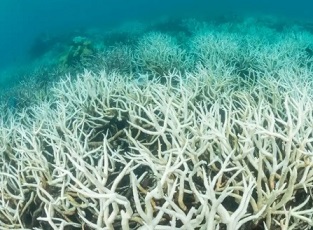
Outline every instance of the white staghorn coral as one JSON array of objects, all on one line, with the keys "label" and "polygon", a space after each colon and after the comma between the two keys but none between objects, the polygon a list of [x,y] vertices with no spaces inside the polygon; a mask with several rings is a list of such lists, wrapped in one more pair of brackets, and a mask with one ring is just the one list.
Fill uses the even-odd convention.
[{"label": "white staghorn coral", "polygon": [[153,32],[146,34],[140,39],[139,38],[138,44],[135,50],[135,59],[137,66],[143,73],[147,72],[158,76],[162,76],[173,70],[187,71],[194,65],[193,61],[191,57],[178,43],[177,39],[175,37],[165,34],[157,32]]},{"label": "white staghorn coral", "polygon": [[174,73],[166,77],[166,82],[162,85],[155,79],[139,85],[134,81],[118,75],[102,73],[97,77],[87,71],[75,81],[65,80],[53,88],[53,99],[38,106],[31,107],[1,123],[0,192],[0,227],[6,229],[200,229],[251,229],[260,225],[267,229],[307,229],[313,225],[312,192],[313,180],[312,143],[313,103],[309,90],[309,80],[303,81],[302,87],[294,89],[287,77],[275,79],[281,83],[279,88],[274,80],[260,80],[258,84],[237,92],[238,87],[245,83],[241,78],[231,78],[226,74],[218,78],[214,77],[204,67],[183,77]]}]

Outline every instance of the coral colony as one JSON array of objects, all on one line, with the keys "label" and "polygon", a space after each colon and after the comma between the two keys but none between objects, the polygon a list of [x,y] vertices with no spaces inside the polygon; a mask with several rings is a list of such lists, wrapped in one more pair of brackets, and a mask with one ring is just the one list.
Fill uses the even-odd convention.
[{"label": "coral colony", "polygon": [[75,77],[69,76],[61,78],[50,86],[48,95],[40,96],[41,100],[19,109],[2,109],[0,127],[0,229],[163,229],[277,230],[310,229],[313,225],[313,59],[313,34],[300,25],[286,26],[278,30],[270,19],[259,20],[247,18],[241,21],[230,23],[212,23],[187,20],[181,22],[182,31],[175,33],[138,27],[138,31],[128,30],[129,40],[125,39],[116,46],[93,44],[92,38],[79,37],[73,40],[76,44],[61,58],[60,65],[67,65],[89,63],[89,68],[82,71]]}]

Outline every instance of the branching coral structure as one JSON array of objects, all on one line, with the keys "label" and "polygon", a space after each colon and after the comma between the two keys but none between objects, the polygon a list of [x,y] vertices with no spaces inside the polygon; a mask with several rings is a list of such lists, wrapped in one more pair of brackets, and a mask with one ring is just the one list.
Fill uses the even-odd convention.
[{"label": "branching coral structure", "polygon": [[294,75],[258,80],[258,84],[251,85],[242,78],[236,78],[226,73],[220,76],[213,76],[207,68],[200,67],[193,72],[182,76],[177,72],[169,73],[162,84],[156,79],[139,83],[131,78],[112,73],[93,74],[87,71],[74,81],[69,78],[61,82],[53,88],[53,96],[51,100],[29,108],[14,116],[7,115],[1,122],[0,149],[0,225],[2,229],[228,229],[309,229],[313,224],[313,197],[312,193],[313,179],[313,101],[309,90],[312,86],[308,79],[304,79],[295,87],[290,83]]}]

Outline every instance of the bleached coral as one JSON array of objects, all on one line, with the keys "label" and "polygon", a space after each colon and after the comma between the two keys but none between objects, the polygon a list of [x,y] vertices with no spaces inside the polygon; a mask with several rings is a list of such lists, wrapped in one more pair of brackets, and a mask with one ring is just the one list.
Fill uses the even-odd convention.
[{"label": "bleached coral", "polygon": [[[301,90],[293,89],[286,78],[280,88],[276,88],[277,82],[268,80],[244,90],[236,90],[244,81],[226,75],[215,77],[202,67],[184,77],[176,73],[169,74],[164,85],[155,80],[138,85],[135,81],[116,74],[102,73],[98,76],[85,71],[74,83],[69,79],[62,82],[53,89],[53,99],[36,107],[29,108],[15,117],[1,124],[0,191],[0,226],[7,229],[66,229],[67,225],[74,229],[250,229],[255,226],[263,226],[267,229],[306,229],[313,224],[312,194],[313,176],[312,150],[313,134],[312,99],[308,93],[309,81],[303,83]],[[271,101],[266,96],[270,93],[274,96]]]},{"label": "bleached coral", "polygon": [[179,45],[176,38],[167,34],[156,32],[150,32],[152,33],[145,34],[138,42],[135,52],[135,59],[138,66],[142,72],[148,72],[160,76],[164,75],[173,70],[186,71],[192,67],[193,63],[191,56]]},{"label": "bleached coral", "polygon": [[[108,71],[95,74],[87,71],[76,78],[69,77],[53,87],[50,93],[39,102],[14,114],[1,104],[0,137],[0,229],[230,229],[310,229],[313,225],[313,126],[312,61],[311,34],[288,31],[278,35],[275,30],[262,27],[262,36],[251,36],[260,30],[251,20],[237,25],[226,24],[214,30],[213,25],[193,23],[185,26],[192,28],[189,47],[180,45],[176,37],[157,32],[145,34],[134,49],[127,46],[110,48],[105,58]],[[271,37],[264,36],[264,31],[271,31]],[[241,28],[243,37],[236,31]],[[126,73],[133,72],[133,76]]]}]

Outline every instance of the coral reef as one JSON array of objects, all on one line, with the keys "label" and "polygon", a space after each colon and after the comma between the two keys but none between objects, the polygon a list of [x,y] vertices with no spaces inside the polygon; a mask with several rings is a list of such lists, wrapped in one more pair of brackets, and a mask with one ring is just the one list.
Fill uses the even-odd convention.
[{"label": "coral reef", "polygon": [[148,33],[139,40],[136,51],[136,62],[139,67],[141,72],[149,72],[158,76],[162,76],[170,71],[174,69],[181,71],[185,71],[189,70],[192,65],[189,57],[184,50],[180,48],[176,40],[172,37],[166,34],[158,33]]},{"label": "coral reef", "polygon": [[[76,37],[65,61],[72,65],[91,67],[76,76],[59,77],[60,81],[48,84],[36,97],[31,91],[37,89],[36,80],[25,85],[25,98],[33,98],[37,103],[31,103],[16,111],[8,109],[6,104],[0,104],[0,229],[163,229],[292,230],[313,229],[313,107],[312,34],[298,27],[294,27],[256,26],[254,19],[248,19],[238,23],[225,23],[218,25],[188,20],[178,27],[190,32],[180,37],[156,31],[145,34],[132,43],[106,47],[99,53],[85,37]],[[44,76],[47,71],[40,70],[37,76]]]},{"label": "coral reef", "polygon": [[[282,76],[278,79],[266,79],[245,91],[236,89],[236,85],[241,85],[243,80],[226,75],[215,78],[204,67],[184,77],[177,73],[169,75],[165,85],[155,80],[138,85],[135,81],[115,74],[102,73],[98,76],[87,72],[78,77],[76,81],[64,80],[53,89],[54,99],[38,106],[29,108],[15,118],[1,123],[1,173],[0,226],[10,229],[118,229],[251,229],[262,225],[266,229],[305,229],[313,225],[312,192],[313,181],[312,126],[313,121],[312,112],[313,106],[310,91],[312,84],[308,81],[299,84],[300,90],[292,89],[292,76]],[[173,85],[172,78],[176,78],[177,84]],[[282,88],[276,88],[278,81]]]},{"label": "coral reef", "polygon": [[69,48],[60,58],[61,65],[65,68],[73,67],[78,66],[88,67],[86,65],[94,54],[94,49],[92,45],[92,42],[85,37],[79,36],[77,36],[72,39],[72,42]]}]

